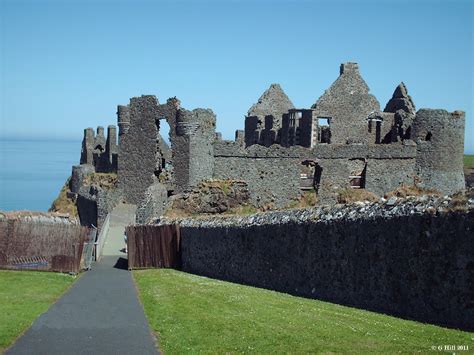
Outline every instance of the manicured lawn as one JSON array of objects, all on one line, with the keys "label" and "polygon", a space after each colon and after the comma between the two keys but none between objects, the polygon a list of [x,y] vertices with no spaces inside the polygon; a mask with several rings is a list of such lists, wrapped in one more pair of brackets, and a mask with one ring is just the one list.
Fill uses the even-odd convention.
[{"label": "manicured lawn", "polygon": [[464,155],[464,167],[467,168],[473,168],[474,170],[474,155]]},{"label": "manicured lawn", "polygon": [[261,353],[303,353],[312,352],[361,353],[430,352],[433,346],[449,344],[468,345],[470,350],[474,348],[474,334],[400,319],[380,314],[292,296],[271,291],[214,280],[168,269],[132,271],[151,327],[158,336],[160,349],[166,354],[203,352],[208,353],[238,353],[242,352]]},{"label": "manicured lawn", "polygon": [[12,271],[0,270],[0,353],[13,343],[15,339],[27,329],[39,315],[45,312],[49,307],[74,281],[74,277],[63,274],[45,272],[25,271]]}]

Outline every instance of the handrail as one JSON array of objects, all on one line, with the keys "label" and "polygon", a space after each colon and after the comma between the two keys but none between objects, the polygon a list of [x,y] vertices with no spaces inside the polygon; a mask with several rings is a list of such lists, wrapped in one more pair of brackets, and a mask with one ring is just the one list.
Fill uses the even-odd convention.
[{"label": "handrail", "polygon": [[110,224],[110,213],[108,213],[97,238],[97,240],[95,244],[96,246],[96,254],[95,252],[96,261],[99,261],[102,255],[103,248],[105,243]]}]

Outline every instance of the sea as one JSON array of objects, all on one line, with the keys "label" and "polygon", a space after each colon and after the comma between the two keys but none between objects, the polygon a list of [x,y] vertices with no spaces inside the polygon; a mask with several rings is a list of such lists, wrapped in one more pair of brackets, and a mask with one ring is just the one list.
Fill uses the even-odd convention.
[{"label": "sea", "polygon": [[73,165],[79,164],[81,149],[81,141],[53,140],[26,140],[1,138],[0,143],[0,210],[5,211],[27,210],[40,211],[47,211],[70,175]]}]

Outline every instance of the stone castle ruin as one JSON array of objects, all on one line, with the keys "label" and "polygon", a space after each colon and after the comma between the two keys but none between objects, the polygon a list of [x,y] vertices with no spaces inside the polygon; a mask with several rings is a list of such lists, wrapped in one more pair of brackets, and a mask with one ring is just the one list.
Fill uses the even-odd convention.
[{"label": "stone castle ruin", "polygon": [[[189,192],[204,181],[215,179],[245,182],[249,193],[249,203],[257,207],[285,208],[307,191],[314,191],[320,204],[335,203],[339,191],[346,189],[364,189],[380,196],[402,185],[415,183],[424,188],[434,189],[446,194],[452,194],[464,189],[463,160],[465,115],[462,111],[449,112],[438,109],[421,109],[417,111],[404,83],[396,87],[392,97],[382,111],[378,101],[369,91],[356,63],[345,63],[340,66],[340,76],[310,108],[296,108],[278,84],[272,84],[249,110],[245,118],[245,129],[236,131],[235,141],[222,140],[216,129],[216,117],[212,110],[199,108],[191,111],[181,108],[178,98],[171,98],[161,105],[155,96],[133,97],[128,105],[118,107],[118,140],[115,126],[109,126],[106,138],[102,127],[97,128],[97,134],[89,127],[84,132],[80,164],[73,167],[70,182],[71,194],[75,197],[82,224],[100,225],[111,210],[119,201],[137,205],[137,222],[146,222],[163,214],[172,196]],[[86,176],[95,173],[117,173],[117,185],[113,190],[86,183]],[[160,124],[165,120],[170,127],[169,146],[160,134]]]}]

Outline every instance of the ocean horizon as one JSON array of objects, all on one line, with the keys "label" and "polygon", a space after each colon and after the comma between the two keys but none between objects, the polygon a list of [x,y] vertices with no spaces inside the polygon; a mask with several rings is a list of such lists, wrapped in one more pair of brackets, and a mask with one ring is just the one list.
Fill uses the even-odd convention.
[{"label": "ocean horizon", "polygon": [[81,141],[69,139],[50,139],[42,138],[36,139],[14,138],[0,138],[0,210],[5,211],[25,210],[40,211],[47,211],[70,175],[72,166],[79,164],[81,148]]}]

